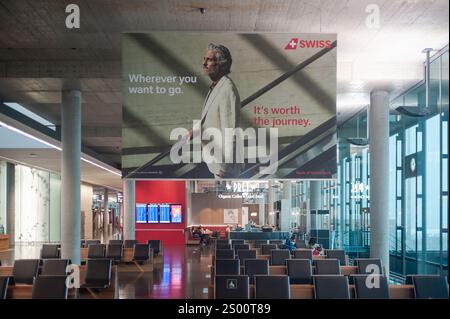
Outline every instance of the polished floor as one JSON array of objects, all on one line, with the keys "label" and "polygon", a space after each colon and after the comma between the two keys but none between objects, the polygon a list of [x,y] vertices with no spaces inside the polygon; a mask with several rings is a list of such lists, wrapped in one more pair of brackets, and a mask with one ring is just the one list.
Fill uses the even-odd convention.
[{"label": "polished floor", "polygon": [[[163,263],[155,264],[153,273],[119,273],[119,299],[208,299],[207,289],[210,282],[211,247],[189,246],[168,246],[164,248]],[[0,259],[3,265],[13,265],[15,259],[39,258],[41,245],[17,245],[14,249],[0,253]]]}]

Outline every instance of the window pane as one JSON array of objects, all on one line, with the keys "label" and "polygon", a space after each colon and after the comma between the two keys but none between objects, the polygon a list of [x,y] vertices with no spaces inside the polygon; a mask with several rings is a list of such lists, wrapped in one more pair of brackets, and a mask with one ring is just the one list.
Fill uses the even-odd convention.
[{"label": "window pane", "polygon": [[443,246],[442,252],[443,262],[443,266],[448,266],[448,233],[443,233],[442,236],[442,248]]},{"label": "window pane", "polygon": [[415,178],[408,178],[406,181],[406,197],[405,201],[406,205],[405,215],[406,219],[406,251],[411,252],[415,251],[416,237],[415,239],[416,231],[416,187]]},{"label": "window pane", "polygon": [[441,194],[440,189],[440,168],[439,164],[440,158],[440,147],[438,141],[440,121],[440,116],[438,115],[431,118],[426,121],[426,162],[426,232],[427,250],[439,250],[440,222],[440,198]]},{"label": "window pane", "polygon": [[447,229],[448,227],[448,196],[442,196],[442,228]]}]

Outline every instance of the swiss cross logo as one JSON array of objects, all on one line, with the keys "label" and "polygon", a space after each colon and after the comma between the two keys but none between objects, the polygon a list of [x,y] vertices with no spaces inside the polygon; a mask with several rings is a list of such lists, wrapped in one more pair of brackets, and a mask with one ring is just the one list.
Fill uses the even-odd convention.
[{"label": "swiss cross logo", "polygon": [[292,38],[287,44],[284,49],[287,50],[307,49],[314,48],[330,48],[334,45],[333,44],[331,40],[324,40],[306,39]]},{"label": "swiss cross logo", "polygon": [[292,38],[285,47],[284,49],[287,50],[293,50],[297,49],[298,42],[298,38]]}]

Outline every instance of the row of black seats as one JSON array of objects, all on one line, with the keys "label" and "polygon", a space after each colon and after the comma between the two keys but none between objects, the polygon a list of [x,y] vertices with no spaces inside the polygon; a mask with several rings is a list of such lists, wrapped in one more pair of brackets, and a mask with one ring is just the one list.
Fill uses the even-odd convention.
[{"label": "row of black seats", "polygon": [[[311,260],[307,259],[286,259],[286,274],[290,277],[293,284],[310,284],[312,281],[313,272]],[[269,261],[265,259],[244,259],[243,262],[244,269],[244,274],[250,276],[251,284],[253,281],[253,275],[269,275]],[[241,271],[241,260],[237,259],[216,259],[215,268],[214,270],[216,275],[240,275]],[[315,275],[342,275],[338,259],[324,259],[322,260],[315,260]],[[358,274],[369,274],[373,273],[372,268],[368,265],[376,265],[382,270],[380,259],[357,259]],[[384,275],[383,271],[378,273],[379,274]]]},{"label": "row of black seats", "polygon": [[[24,284],[29,285],[33,285],[32,292],[32,298],[55,299],[66,299],[68,288],[66,282],[67,274],[67,267],[70,263],[70,260],[60,259],[50,259],[44,260],[41,268],[39,267],[40,259],[23,259],[21,260],[16,260],[13,267],[13,276],[8,276],[0,277],[0,298],[6,298],[8,285]],[[112,259],[88,259],[86,265],[86,274],[81,288],[89,288],[104,289],[110,286],[111,282]]]},{"label": "row of black seats", "polygon": [[[216,241],[216,247],[219,246],[230,245],[233,247],[238,244],[251,244],[256,248],[261,248],[262,245],[268,245],[266,244],[277,245],[275,246],[280,247],[285,244],[285,240],[257,240],[249,241],[233,239],[234,240],[223,239],[219,239],[217,240]],[[302,241],[296,241],[296,247],[300,249],[304,249],[309,247]]]},{"label": "row of black seats", "polygon": [[[250,277],[247,275],[215,275],[214,294],[214,299],[250,299]],[[335,275],[313,275],[314,294],[314,298],[319,299],[350,299],[349,279],[345,276]],[[257,299],[291,299],[290,278],[284,275],[273,276],[263,275],[255,276],[255,293],[254,297]],[[413,279],[415,299],[449,299],[448,286],[446,277],[440,276],[415,276]],[[353,279],[355,287],[355,298],[362,299],[390,299],[389,285],[386,277],[382,276],[377,277],[379,284],[367,284],[375,278],[367,275],[355,275]]]},{"label": "row of black seats", "polygon": [[[111,245],[120,245],[124,247],[122,248],[134,248],[134,245],[138,243],[138,241],[136,240],[115,240],[111,239],[113,240],[109,240],[108,244]],[[152,248],[155,254],[159,254],[161,250],[161,246],[162,244],[160,240],[147,240],[147,244]],[[101,240],[82,240],[81,243],[81,248],[87,248],[92,244],[101,244]]]},{"label": "row of black seats", "polygon": [[[296,259],[307,259],[312,260],[313,258],[312,250],[295,250],[292,255],[290,251],[286,249],[278,249],[271,247],[267,247],[272,245],[266,245],[262,250],[262,255],[271,255],[271,265],[285,265],[285,260],[293,258]],[[256,258],[257,251],[253,249],[248,249],[247,245],[237,245],[232,249],[216,249],[216,258],[225,259],[233,259],[237,257],[239,259]],[[341,266],[347,265],[346,256],[344,250],[328,250],[325,257],[329,259],[338,259]],[[266,251],[263,249],[267,249]]]},{"label": "row of black seats", "polygon": [[[93,240],[87,244],[88,252],[88,258],[110,258],[116,261],[121,260],[123,253],[123,248],[135,248],[136,245],[146,245],[152,249],[155,256],[159,254],[161,249],[161,242],[158,240],[150,240],[145,244],[140,244],[135,240],[126,240],[124,245],[121,240],[110,240],[109,244],[106,249],[106,245],[101,244],[99,240]],[[51,259],[60,258],[60,244],[43,244],[41,251],[41,259]],[[138,247],[138,251],[143,248]]]}]

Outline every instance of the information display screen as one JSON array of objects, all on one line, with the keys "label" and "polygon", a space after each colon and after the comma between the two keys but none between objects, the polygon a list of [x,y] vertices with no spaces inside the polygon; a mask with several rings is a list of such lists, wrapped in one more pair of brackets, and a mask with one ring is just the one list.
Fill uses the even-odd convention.
[{"label": "information display screen", "polygon": [[160,204],[159,207],[160,218],[159,222],[162,223],[170,223],[170,205],[168,204]]},{"label": "information display screen", "polygon": [[182,221],[182,206],[177,204],[172,204],[171,207],[171,222],[174,223],[181,223]]},{"label": "information display screen", "polygon": [[147,205],[138,203],[137,205],[136,203],[136,223],[147,223]]}]

